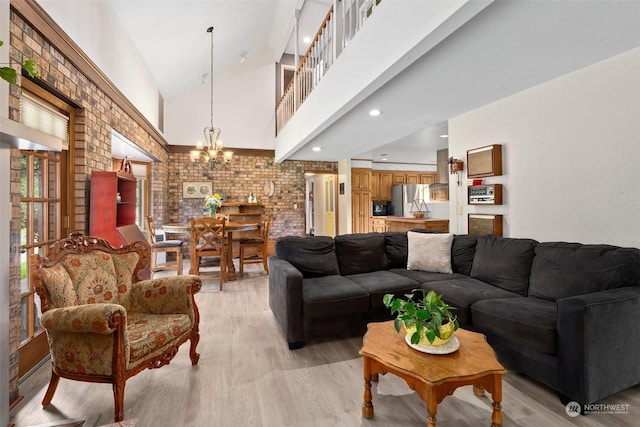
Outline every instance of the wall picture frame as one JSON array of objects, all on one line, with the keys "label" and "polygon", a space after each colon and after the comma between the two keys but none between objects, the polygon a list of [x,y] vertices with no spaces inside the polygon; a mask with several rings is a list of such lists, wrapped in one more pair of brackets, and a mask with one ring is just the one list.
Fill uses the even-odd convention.
[{"label": "wall picture frame", "polygon": [[488,146],[474,149],[467,151],[467,178],[478,178],[492,176],[498,176],[502,175],[502,146],[498,144]]},{"label": "wall picture frame", "polygon": [[503,237],[503,215],[485,214],[468,214],[468,235],[490,235],[498,237]]},{"label": "wall picture frame", "polygon": [[212,193],[213,186],[211,181],[184,181],[183,184],[183,198],[203,198]]}]

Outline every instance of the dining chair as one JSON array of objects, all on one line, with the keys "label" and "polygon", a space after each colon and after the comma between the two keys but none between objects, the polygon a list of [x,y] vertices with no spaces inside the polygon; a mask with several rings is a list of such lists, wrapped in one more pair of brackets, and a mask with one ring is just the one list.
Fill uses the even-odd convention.
[{"label": "dining chair", "polygon": [[262,263],[266,273],[269,274],[268,263],[268,237],[271,217],[267,214],[265,214],[261,223],[260,230],[260,237],[246,238],[239,240],[239,253],[240,277],[243,277],[244,271],[244,264],[258,263]]},{"label": "dining chair", "polygon": [[[182,275],[183,269],[183,248],[184,244],[182,240],[166,240],[158,242],[156,237],[155,230],[156,230],[152,216],[147,216],[145,221],[147,234],[147,240],[151,247],[151,259],[150,264],[151,278],[156,271],[175,270],[177,271],[177,275]],[[165,262],[161,264],[157,264],[157,255],[161,253],[165,254],[174,253],[176,258],[176,262]]]},{"label": "dining chair", "polygon": [[190,274],[202,275],[205,274],[215,274],[216,270],[212,270],[208,267],[219,267],[217,274],[219,278],[220,290],[223,290],[223,284],[226,279],[227,255],[225,228],[226,219],[220,219],[211,217],[191,218],[190,245],[191,261],[190,270]]}]

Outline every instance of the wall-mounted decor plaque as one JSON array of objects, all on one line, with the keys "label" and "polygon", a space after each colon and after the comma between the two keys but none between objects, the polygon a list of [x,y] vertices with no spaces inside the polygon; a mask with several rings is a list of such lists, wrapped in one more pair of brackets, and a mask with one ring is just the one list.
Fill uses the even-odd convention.
[{"label": "wall-mounted decor plaque", "polygon": [[467,178],[473,178],[502,175],[502,154],[501,145],[498,144],[466,151],[467,152]]},{"label": "wall-mounted decor plaque", "polygon": [[491,235],[499,237],[503,236],[503,215],[481,214],[468,214],[468,235]]},{"label": "wall-mounted decor plaque", "polygon": [[183,182],[183,198],[203,198],[208,195],[212,193],[212,181],[196,182],[189,182],[185,181],[187,182]]}]

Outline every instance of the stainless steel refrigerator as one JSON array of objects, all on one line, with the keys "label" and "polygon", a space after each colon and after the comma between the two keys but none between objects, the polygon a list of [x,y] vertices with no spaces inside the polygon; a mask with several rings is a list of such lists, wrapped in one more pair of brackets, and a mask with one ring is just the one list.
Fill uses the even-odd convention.
[{"label": "stainless steel refrigerator", "polygon": [[430,201],[430,192],[428,184],[402,184],[392,186],[392,211],[394,216],[408,217],[412,217],[411,211],[414,201],[420,202],[424,201],[425,203]]}]

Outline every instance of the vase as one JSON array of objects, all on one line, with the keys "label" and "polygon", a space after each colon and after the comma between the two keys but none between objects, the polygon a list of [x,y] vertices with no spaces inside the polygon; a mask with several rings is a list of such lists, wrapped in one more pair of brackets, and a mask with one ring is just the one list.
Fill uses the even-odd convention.
[{"label": "vase", "polygon": [[[422,346],[440,346],[446,344],[450,340],[453,335],[454,331],[454,322],[448,322],[441,325],[439,329],[439,333],[442,338],[436,336],[433,342],[431,344],[425,335],[425,329],[422,330],[419,343],[418,344]],[[416,326],[405,327],[407,336],[411,337],[416,331]]]},{"label": "vase", "polygon": [[217,211],[217,207],[213,206],[209,206],[209,216],[213,218],[217,217],[216,216]]}]

